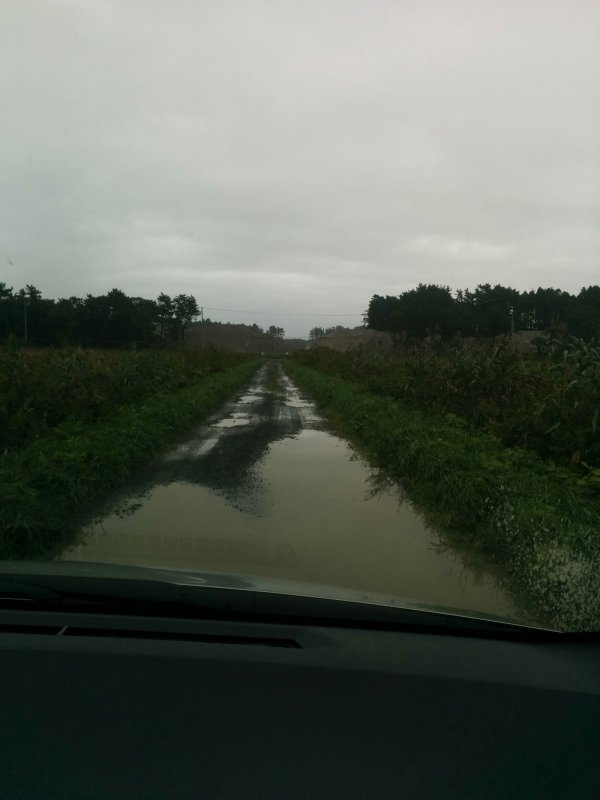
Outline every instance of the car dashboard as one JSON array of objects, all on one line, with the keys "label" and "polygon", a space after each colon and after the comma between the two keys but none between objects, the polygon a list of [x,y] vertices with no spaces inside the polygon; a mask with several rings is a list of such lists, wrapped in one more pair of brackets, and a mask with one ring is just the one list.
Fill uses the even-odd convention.
[{"label": "car dashboard", "polygon": [[191,798],[457,798],[599,798],[598,755],[600,743],[600,643],[580,637],[532,640],[459,632],[304,621],[299,617],[288,623],[87,612],[40,611],[5,608],[0,614],[0,659],[1,737],[0,793],[3,798]]}]

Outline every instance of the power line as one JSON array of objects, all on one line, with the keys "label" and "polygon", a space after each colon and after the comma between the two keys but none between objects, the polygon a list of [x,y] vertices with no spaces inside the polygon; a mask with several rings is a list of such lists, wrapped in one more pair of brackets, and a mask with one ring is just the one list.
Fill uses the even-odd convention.
[{"label": "power line", "polygon": [[257,315],[264,315],[271,316],[275,315],[280,316],[297,316],[320,317],[362,317],[363,312],[356,313],[334,314],[326,314],[306,312],[272,311],[267,312],[261,311],[219,308],[204,306],[204,309],[208,310],[232,313],[241,313]]},{"label": "power line", "polygon": [[[269,342],[273,338],[266,332],[261,333],[248,331],[234,332],[222,332],[218,330],[211,330],[208,326],[205,335],[206,340],[213,339],[238,339],[242,338],[265,342]],[[310,339],[305,336],[300,336],[288,335],[279,341],[295,339],[306,341]],[[191,327],[186,329],[187,332],[197,330],[197,327]],[[212,323],[206,323],[207,326]],[[276,339],[279,337],[273,337]]]}]

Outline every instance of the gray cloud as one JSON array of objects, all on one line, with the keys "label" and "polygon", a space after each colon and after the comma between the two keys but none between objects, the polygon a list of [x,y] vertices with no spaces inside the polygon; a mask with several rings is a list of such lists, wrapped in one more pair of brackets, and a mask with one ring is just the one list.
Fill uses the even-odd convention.
[{"label": "gray cloud", "polygon": [[[21,1],[3,6],[0,34],[0,164],[0,253],[12,259],[0,279],[17,286],[32,281],[49,296],[102,292],[115,286],[145,296],[189,290],[206,306],[269,312],[262,319],[303,335],[314,323],[359,322],[359,318],[305,317],[278,312],[361,313],[373,292],[395,293],[422,280],[469,287],[483,281],[507,283],[521,289],[550,284],[573,291],[598,280],[600,197],[600,55],[600,6],[592,0],[569,4],[533,0],[495,4],[458,0],[451,2],[254,1],[211,3],[140,0]],[[244,321],[248,315],[211,311],[212,317]]]}]

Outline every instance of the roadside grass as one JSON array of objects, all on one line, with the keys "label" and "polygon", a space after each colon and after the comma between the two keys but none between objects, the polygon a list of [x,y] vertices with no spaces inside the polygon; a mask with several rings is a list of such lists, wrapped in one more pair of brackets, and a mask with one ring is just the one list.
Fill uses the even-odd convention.
[{"label": "roadside grass", "polygon": [[376,395],[351,382],[318,371],[290,360],[285,365],[291,376],[309,392],[326,413],[335,428],[362,447],[375,464],[399,481],[413,504],[424,511],[429,522],[443,528],[448,535],[480,549],[502,568],[516,595],[524,596],[536,616],[559,628],[571,630],[599,629],[600,621],[600,503],[593,487],[577,479],[574,473],[519,447],[505,448],[498,437],[483,430],[474,430],[458,415],[427,412],[415,405]]},{"label": "roadside grass", "polygon": [[131,403],[125,403],[115,408],[113,415],[91,422],[76,416],[64,420],[41,436],[31,439],[20,449],[6,450],[0,456],[0,558],[51,558],[57,555],[73,537],[81,515],[139,467],[165,450],[182,433],[199,424],[234,392],[248,382],[260,365],[260,360],[244,361],[214,374],[199,375],[194,382],[181,388],[164,388]]}]

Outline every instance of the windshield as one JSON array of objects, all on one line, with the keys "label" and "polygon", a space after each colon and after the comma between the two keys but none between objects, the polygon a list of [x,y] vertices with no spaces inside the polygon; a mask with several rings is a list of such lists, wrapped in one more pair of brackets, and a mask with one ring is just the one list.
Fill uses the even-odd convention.
[{"label": "windshield", "polygon": [[458,615],[509,620],[567,631],[600,630],[600,289],[598,276],[600,199],[599,4],[477,3],[234,2],[222,4],[28,0],[3,7],[0,46],[2,108],[0,274],[0,574],[67,563],[69,575],[94,565],[156,569],[164,574],[217,574],[347,598],[348,592],[398,606],[451,610]]}]

